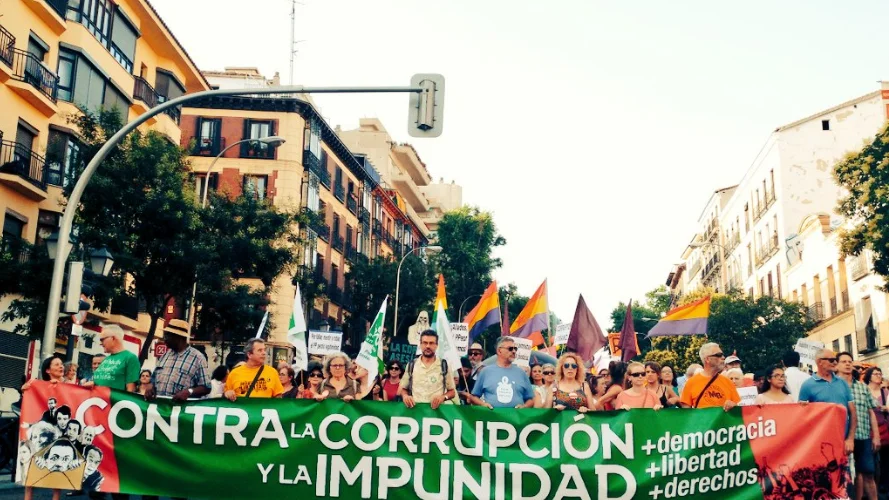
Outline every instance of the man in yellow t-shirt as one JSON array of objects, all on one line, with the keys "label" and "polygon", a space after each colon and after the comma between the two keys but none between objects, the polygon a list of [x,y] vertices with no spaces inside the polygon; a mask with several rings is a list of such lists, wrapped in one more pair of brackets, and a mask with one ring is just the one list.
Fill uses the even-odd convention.
[{"label": "man in yellow t-shirt", "polygon": [[704,371],[689,378],[684,387],[680,399],[680,404],[686,408],[698,408],[721,407],[726,411],[730,410],[740,402],[740,397],[734,384],[721,373],[725,365],[725,356],[717,343],[706,343],[700,349],[699,354],[704,366]]},{"label": "man in yellow t-shirt", "polygon": [[[265,365],[266,355],[266,346],[263,340],[254,338],[248,341],[245,347],[245,353],[247,357],[245,364],[232,370],[226,380],[224,396],[231,401],[236,401],[237,397],[265,398],[280,397],[284,391],[277,370],[273,367]],[[248,396],[248,391],[259,369],[261,372]]]}]

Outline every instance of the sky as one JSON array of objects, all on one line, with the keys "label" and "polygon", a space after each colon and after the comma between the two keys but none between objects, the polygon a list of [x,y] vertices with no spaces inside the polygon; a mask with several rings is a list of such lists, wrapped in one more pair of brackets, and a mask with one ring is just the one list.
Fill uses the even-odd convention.
[{"label": "sky", "polygon": [[[610,312],[620,301],[644,299],[644,293],[662,283],[697,230],[697,219],[714,190],[738,183],[773,129],[880,88],[878,81],[888,77],[884,33],[889,1],[861,1],[637,2],[486,0],[302,0],[296,6],[295,84],[326,86],[408,85],[414,73],[442,73],[446,79],[443,135],[431,140],[407,136],[407,95],[316,95],[314,99],[330,125],[353,129],[362,117],[379,117],[395,140],[412,142],[433,176],[462,185],[464,203],[490,211],[507,244],[496,251],[504,266],[494,274],[500,285],[512,282],[528,297],[548,278],[551,311],[570,322],[579,293],[583,295],[603,328],[611,327]],[[268,77],[279,71],[283,83],[289,83],[290,0],[150,0],[201,70],[220,70],[227,66],[255,66]]]}]

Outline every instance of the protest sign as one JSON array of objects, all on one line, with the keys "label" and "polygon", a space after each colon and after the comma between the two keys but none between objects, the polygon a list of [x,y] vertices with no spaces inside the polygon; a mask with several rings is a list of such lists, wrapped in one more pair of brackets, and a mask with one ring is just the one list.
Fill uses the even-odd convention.
[{"label": "protest sign", "polygon": [[749,406],[755,404],[755,401],[758,394],[758,390],[754,385],[749,387],[743,387],[736,389],[741,399],[739,406]]},{"label": "protest sign", "polygon": [[310,354],[325,355],[341,351],[342,341],[342,332],[337,332],[310,330],[309,335],[308,351]]},{"label": "protest sign", "polygon": [[801,338],[797,342],[794,348],[795,351],[800,354],[800,359],[801,363],[815,366],[815,361],[818,351],[824,349],[824,343],[820,341]]},{"label": "protest sign", "polygon": [[567,344],[572,324],[571,322],[566,324],[560,324],[556,326],[555,330],[556,334],[552,345],[563,345]]},{"label": "protest sign", "polygon": [[[17,483],[33,486],[94,491],[195,498],[419,498],[594,498],[614,500],[683,498],[718,499],[797,498],[780,494],[779,481],[791,479],[817,498],[846,498],[849,493],[848,458],[843,452],[844,408],[828,404],[751,406],[725,412],[720,408],[660,411],[642,410],[581,413],[548,409],[504,410],[445,405],[436,410],[423,403],[412,409],[392,403],[264,399],[213,399],[180,404],[164,399],[149,402],[136,393],[37,381],[24,394]],[[85,427],[80,435],[64,432],[43,418],[50,398]]]},{"label": "protest sign", "polygon": [[531,351],[533,344],[530,339],[519,337],[512,337],[515,343],[515,346],[518,348],[514,362],[517,366],[530,366],[530,361]]},{"label": "protest sign", "polygon": [[468,353],[468,342],[469,338],[468,333],[468,323],[456,322],[454,323],[450,323],[451,332],[457,352],[460,357],[466,356]]},{"label": "protest sign", "polygon": [[388,345],[388,350],[385,355],[387,362],[397,360],[405,366],[417,356],[417,346],[410,343],[405,339],[401,340],[391,340]]}]

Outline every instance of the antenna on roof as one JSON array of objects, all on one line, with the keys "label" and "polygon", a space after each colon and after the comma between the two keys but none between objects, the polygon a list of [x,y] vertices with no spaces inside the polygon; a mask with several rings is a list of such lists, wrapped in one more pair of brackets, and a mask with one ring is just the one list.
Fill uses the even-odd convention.
[{"label": "antenna on roof", "polygon": [[296,16],[296,4],[306,5],[296,0],[291,0],[292,5],[291,12],[291,28],[290,51],[290,75],[289,84],[294,86],[294,68],[295,56],[298,51],[296,48],[297,44],[306,40],[295,40],[295,34],[296,28],[295,24]]}]

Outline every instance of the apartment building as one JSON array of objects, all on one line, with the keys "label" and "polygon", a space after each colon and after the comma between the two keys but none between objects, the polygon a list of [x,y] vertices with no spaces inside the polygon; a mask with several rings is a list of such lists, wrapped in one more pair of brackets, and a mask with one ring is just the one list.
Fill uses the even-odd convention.
[{"label": "apartment building", "polygon": [[[83,110],[116,109],[129,121],[160,103],[183,94],[210,88],[196,66],[147,0],[22,0],[0,3],[0,110],[0,215],[3,219],[3,245],[14,251],[25,241],[39,244],[57,228],[63,209],[62,190],[78,157],[78,133],[69,121],[70,116]],[[10,334],[15,325],[0,323],[0,338],[5,356],[0,359],[0,377],[11,377],[17,380],[0,380],[0,385],[17,384],[24,369],[28,343],[26,338]],[[139,321],[137,307],[119,304],[108,314],[92,311],[92,315],[102,321],[119,323],[132,333],[127,339],[129,348],[138,349],[147,330],[147,321]],[[150,120],[144,127],[160,131],[176,143],[180,142],[179,110],[173,109]],[[81,364],[88,365],[89,355],[102,349],[85,341],[79,350]],[[5,310],[14,296],[0,298],[0,311]],[[65,338],[60,336],[58,348],[64,349]]]}]

